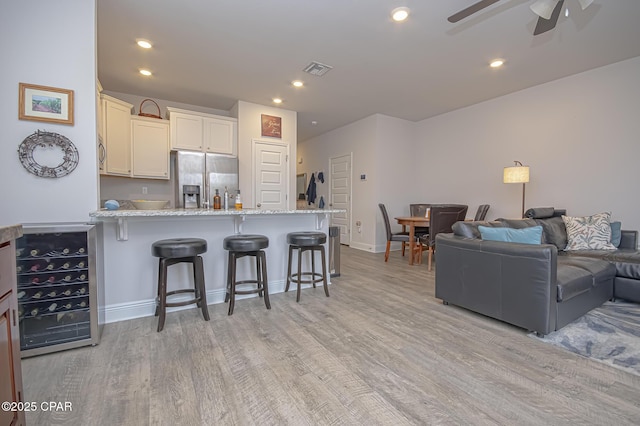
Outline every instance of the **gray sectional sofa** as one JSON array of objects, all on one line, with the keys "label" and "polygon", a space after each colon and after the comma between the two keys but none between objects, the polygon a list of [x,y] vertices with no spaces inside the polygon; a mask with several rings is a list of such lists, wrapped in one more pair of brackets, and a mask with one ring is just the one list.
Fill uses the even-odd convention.
[{"label": "gray sectional sofa", "polygon": [[[587,250],[563,251],[567,243],[566,229],[561,216],[566,211],[550,208],[527,210],[527,219],[500,219],[490,222],[467,221],[455,223],[452,234],[438,234],[436,242],[436,297],[448,303],[468,309],[544,335],[561,328],[610,299],[619,298],[640,303],[640,253],[637,249],[638,231],[622,231],[619,245],[616,250]],[[526,228],[542,225],[542,245],[482,240],[478,229],[479,225],[490,227]]]}]

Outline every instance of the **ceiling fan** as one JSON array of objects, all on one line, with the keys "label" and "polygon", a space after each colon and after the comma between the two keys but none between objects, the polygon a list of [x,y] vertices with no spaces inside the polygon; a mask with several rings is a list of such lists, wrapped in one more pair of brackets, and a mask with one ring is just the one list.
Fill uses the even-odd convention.
[{"label": "ceiling fan", "polygon": [[[533,34],[538,35],[555,28],[557,22],[563,6],[564,0],[536,0],[529,8],[539,17]],[[448,19],[449,22],[455,23],[501,0],[481,0],[462,10],[452,15]],[[591,4],[594,0],[578,0],[583,10]]]}]

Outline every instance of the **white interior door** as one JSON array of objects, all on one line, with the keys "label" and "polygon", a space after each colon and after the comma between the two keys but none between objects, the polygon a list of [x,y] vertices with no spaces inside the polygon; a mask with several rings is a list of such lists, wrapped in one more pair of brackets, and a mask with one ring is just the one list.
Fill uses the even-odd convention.
[{"label": "white interior door", "polygon": [[280,209],[287,209],[288,205],[289,167],[288,168],[289,145],[285,143],[257,140],[253,141],[255,187],[254,191],[257,209],[265,210]]},{"label": "white interior door", "polygon": [[345,209],[346,213],[338,213],[332,214],[331,222],[332,226],[338,226],[340,229],[340,244],[350,245],[351,187],[352,153],[338,157],[330,158],[330,168],[331,172],[330,181],[330,207],[338,209]]}]

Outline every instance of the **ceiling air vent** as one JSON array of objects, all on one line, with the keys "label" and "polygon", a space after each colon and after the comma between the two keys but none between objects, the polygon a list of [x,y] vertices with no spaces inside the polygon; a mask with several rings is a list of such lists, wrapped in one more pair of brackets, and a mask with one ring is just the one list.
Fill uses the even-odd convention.
[{"label": "ceiling air vent", "polygon": [[328,65],[317,62],[312,62],[307,66],[305,67],[303,71],[312,75],[318,76],[322,76],[332,69],[333,67]]}]

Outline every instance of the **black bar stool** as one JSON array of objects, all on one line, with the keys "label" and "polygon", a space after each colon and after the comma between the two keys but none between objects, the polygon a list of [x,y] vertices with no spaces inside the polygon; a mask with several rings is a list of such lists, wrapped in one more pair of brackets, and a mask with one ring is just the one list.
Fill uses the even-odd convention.
[{"label": "black bar stool", "polygon": [[[324,244],[326,243],[327,237],[325,233],[308,231],[310,232],[292,232],[287,234],[287,242],[289,245],[287,280],[285,290],[287,293],[291,282],[297,283],[297,296],[296,301],[300,302],[301,284],[312,284],[316,289],[316,283],[322,281],[326,296],[329,297],[329,293],[326,274],[327,267],[326,266],[325,249]],[[311,251],[311,272],[302,272],[302,254],[306,251]],[[319,251],[321,255],[322,271],[321,273],[315,271],[315,251]],[[297,272],[292,275],[292,259],[294,249],[298,253]],[[303,275],[310,278],[303,279]]]},{"label": "black bar stool", "polygon": [[[267,309],[271,309],[269,298],[266,259],[264,249],[268,247],[269,241],[267,237],[262,235],[243,235],[242,234],[225,237],[223,243],[223,248],[229,251],[228,258],[228,264],[227,285],[225,299],[225,303],[229,301],[229,306],[228,315],[233,315],[236,294],[250,294],[257,293],[261,298],[264,294],[264,301]],[[236,270],[237,260],[246,256],[253,256],[256,260],[256,280],[236,281]],[[256,289],[239,290],[235,287],[239,284],[257,284]]]},{"label": "black bar stool", "polygon": [[[207,251],[207,240],[196,238],[178,238],[155,241],[152,245],[152,255],[159,258],[159,272],[155,316],[159,316],[157,332],[161,332],[164,326],[167,307],[176,307],[196,303],[202,311],[203,316],[206,321],[210,320],[206,299],[206,293],[202,258],[198,255]],[[194,289],[183,289],[167,292],[167,268],[172,265],[183,262],[192,264],[194,277]],[[194,293],[195,298],[182,302],[167,302],[167,297],[179,293]]]}]

